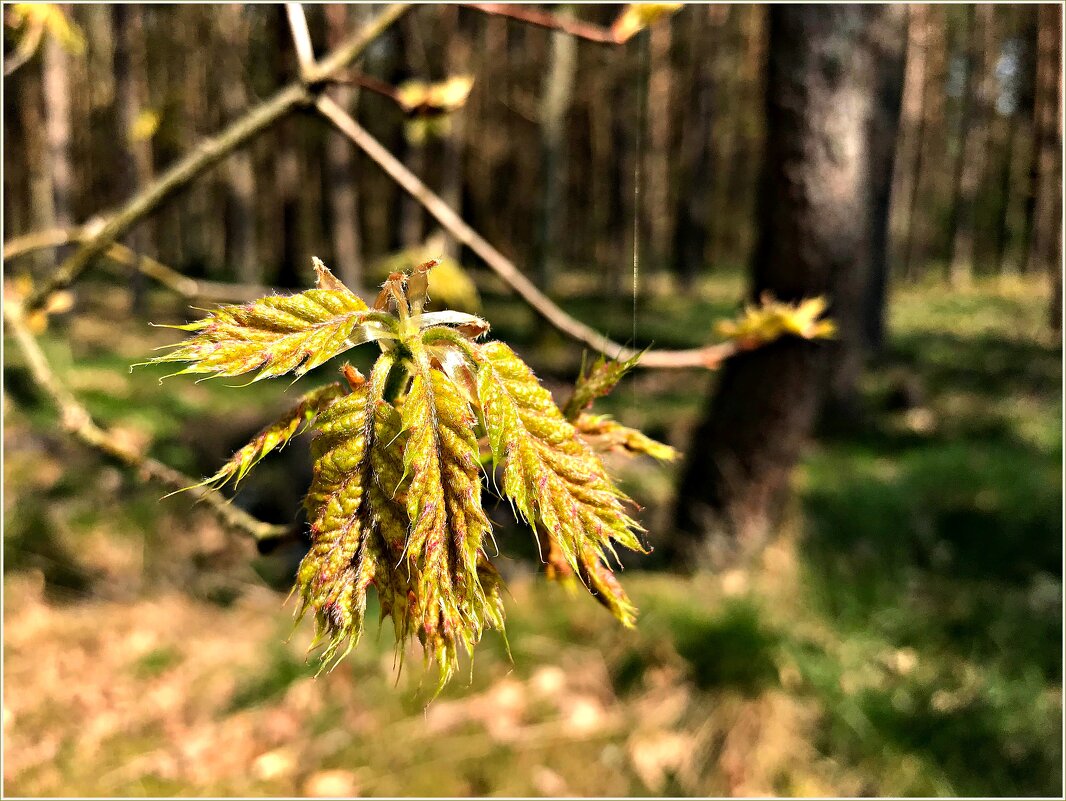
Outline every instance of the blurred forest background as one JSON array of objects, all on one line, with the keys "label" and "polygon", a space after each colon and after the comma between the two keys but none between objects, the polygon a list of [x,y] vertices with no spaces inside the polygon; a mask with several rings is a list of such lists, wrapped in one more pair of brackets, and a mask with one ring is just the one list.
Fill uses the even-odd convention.
[{"label": "blurred forest background", "polygon": [[[69,440],[4,326],[5,791],[15,794],[811,794],[1056,795],[1061,792],[1062,438],[1062,9],[1055,4],[947,4],[828,12],[755,5],[687,5],[617,47],[460,5],[417,6],[388,27],[329,95],[570,315],[624,343],[682,350],[715,341],[714,325],[764,288],[787,300],[827,294],[842,332],[836,343],[783,342],[736,358],[720,372],[645,369],[629,377],[601,408],[688,454],[677,464],[610,464],[637,500],[657,553],[628,561],[623,580],[643,614],[636,633],[621,630],[592,600],[544,583],[528,533],[506,532],[509,647],[488,634],[471,671],[423,713],[416,658],[396,682],[389,634],[367,638],[337,670],[316,680],[302,656],[310,633],[292,630],[284,596],[305,543],[299,537],[259,547],[226,531],[204,507],[172,497]],[[195,475],[206,475],[286,404],[282,386],[232,389],[126,369],[175,337],[145,324],[191,320],[194,307],[310,285],[312,254],[364,294],[394,269],[441,255],[454,264],[437,290],[451,305],[482,313],[562,400],[581,363],[582,348],[552,329],[361,150],[309,109],[276,122],[122,235],[123,244],[30,323],[57,375],[120,443]],[[295,48],[282,5],[72,5],[35,14],[4,5],[4,293],[17,299],[40,285],[105,216],[198,146],[299,76]],[[311,474],[305,448],[295,445],[261,468],[234,503],[270,523],[292,523]],[[381,5],[307,5],[311,38],[320,56],[374,17]],[[474,78],[466,103],[435,117],[404,109],[404,93],[457,76]],[[609,28],[621,5],[517,6]],[[720,466],[726,446],[741,465],[734,475]],[[808,187],[806,207],[788,187]]]}]

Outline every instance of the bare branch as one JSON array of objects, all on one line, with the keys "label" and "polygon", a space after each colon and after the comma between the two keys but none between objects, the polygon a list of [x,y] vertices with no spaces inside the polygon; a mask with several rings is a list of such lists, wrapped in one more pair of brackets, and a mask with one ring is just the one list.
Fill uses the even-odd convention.
[{"label": "bare branch", "polygon": [[[6,332],[11,334],[23,355],[34,381],[58,409],[63,427],[76,439],[134,471],[144,479],[153,481],[174,490],[184,489],[195,484],[195,479],[124,444],[112,433],[100,427],[69,390],[57,377],[35,338],[25,324],[22,309],[9,301],[3,305],[3,316]],[[226,526],[258,540],[280,537],[291,533],[291,527],[271,524],[259,520],[232,504],[224,495],[208,487],[194,487],[188,491],[198,500],[204,502]]]},{"label": "bare branch", "polygon": [[[267,286],[198,280],[187,277],[178,271],[148,256],[138,253],[118,242],[109,245],[102,255],[116,263],[134,269],[151,278],[182,297],[191,300],[206,300],[220,302],[247,302],[272,293],[272,288]],[[89,224],[80,228],[66,229],[48,229],[24,235],[5,242],[3,246],[3,258],[5,262],[36,251],[89,241],[99,227]]]},{"label": "bare branch", "polygon": [[[30,310],[39,308],[53,292],[69,285],[116,240],[173,194],[183,188],[205,171],[297,107],[312,102],[319,88],[298,82],[286,86],[269,99],[258,105],[217,135],[203,140],[189,153],[125,203],[94,236],[63,262],[52,276],[26,299],[25,307]],[[323,81],[346,67],[360,55],[372,41],[408,9],[408,4],[392,4],[315,67],[308,78],[310,84]]]},{"label": "bare branch", "polygon": [[620,44],[612,31],[603,27],[571,18],[560,16],[523,5],[504,3],[464,3],[463,6],[494,16],[502,16],[539,27],[557,30],[578,38],[601,44],[616,45]]},{"label": "bare branch", "polygon": [[298,60],[301,79],[307,82],[314,71],[316,66],[314,56],[313,47],[305,15],[302,6],[298,3],[286,3],[285,8]]},{"label": "bare branch", "polygon": [[356,71],[349,71],[339,74],[330,79],[330,83],[342,84],[356,86],[366,89],[389,99],[400,105],[399,93],[395,86],[372,76]]},{"label": "bare branch", "polygon": [[45,27],[43,21],[36,20],[30,23],[30,28],[19,41],[12,55],[4,59],[3,74],[7,78],[34,56],[41,42]]},{"label": "bare branch", "polygon": [[[318,111],[373,160],[394,180],[429,212],[449,233],[475,253],[544,319],[564,334],[620,361],[636,356],[637,351],[615,342],[568,314],[539,289],[508,259],[479,234],[331,98],[321,94],[314,103]],[[715,368],[735,350],[731,342],[700,348],[676,351],[649,351],[640,359],[639,366],[670,368],[692,367]]]}]

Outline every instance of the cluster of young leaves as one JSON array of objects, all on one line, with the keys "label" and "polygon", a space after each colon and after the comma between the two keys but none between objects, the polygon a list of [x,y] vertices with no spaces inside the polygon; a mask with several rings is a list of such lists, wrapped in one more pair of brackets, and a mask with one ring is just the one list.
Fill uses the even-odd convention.
[{"label": "cluster of young leaves", "polygon": [[432,83],[411,79],[397,87],[395,99],[407,116],[405,135],[412,144],[422,144],[432,138],[444,138],[450,134],[452,115],[466,104],[474,83],[473,77],[468,75],[454,75],[440,82]]},{"label": "cluster of young leaves", "polygon": [[613,24],[611,30],[613,35],[618,43],[625,43],[642,30],[654,24],[662,18],[679,10],[683,7],[683,3],[668,3],[656,2],[654,3],[636,3],[628,4]]},{"label": "cluster of young leaves", "polygon": [[470,313],[425,310],[431,260],[411,273],[392,273],[371,308],[316,261],[317,287],[289,297],[273,296],[246,305],[221,307],[199,322],[179,327],[193,335],[153,363],[187,363],[180,372],[230,377],[256,371],[255,380],[291,372],[300,375],[362,342],[376,341],[382,350],[368,377],[344,365],[345,387],[336,383],[308,394],[280,420],[268,426],[205,483],[239,482],[258,461],[305,428],[312,428],[313,480],[305,501],[313,542],[297,573],[298,615],[313,614],[324,666],[342,657],[358,642],[364,623],[368,590],[375,588],[383,617],[391,617],[399,645],[417,637],[428,661],[437,663],[441,687],[455,669],[460,651],[471,653],[486,628],[504,628],[501,580],[486,551],[493,531],[482,504],[485,468],[498,473],[495,484],[548,550],[549,573],[557,577],[576,577],[627,627],[634,624],[636,612],[607,564],[618,546],[645,553],[640,526],[625,510],[631,502],[612,482],[595,448],[673,458],[673,450],[605,417],[588,414],[590,401],[608,391],[635,364],[600,361],[582,374],[565,415],[528,367],[505,343],[480,341],[489,325]]},{"label": "cluster of young leaves", "polygon": [[5,21],[7,26],[14,29],[17,40],[11,60],[11,67],[5,62],[4,75],[10,75],[14,68],[24,63],[33,57],[45,34],[51,36],[65,50],[72,55],[80,55],[85,52],[85,37],[80,28],[65,15],[59,3],[13,3],[4,6],[6,11]]},{"label": "cluster of young leaves", "polygon": [[748,305],[736,319],[718,322],[717,327],[718,333],[734,342],[738,350],[747,350],[760,347],[784,336],[792,336],[807,339],[831,338],[837,330],[833,321],[822,318],[828,306],[823,297],[815,297],[792,304],[776,300],[770,293],[763,293],[758,305]]}]

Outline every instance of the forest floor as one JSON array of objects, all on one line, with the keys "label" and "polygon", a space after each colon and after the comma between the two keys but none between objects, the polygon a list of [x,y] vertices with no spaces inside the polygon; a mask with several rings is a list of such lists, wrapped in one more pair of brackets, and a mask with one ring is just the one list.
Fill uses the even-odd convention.
[{"label": "forest floor", "polygon": [[[796,477],[797,498],[779,537],[753,565],[719,574],[690,577],[629,568],[622,580],[643,613],[636,631],[623,630],[591,599],[548,584],[535,571],[528,537],[513,527],[503,535],[510,655],[498,634],[486,634],[472,666],[428,706],[419,657],[412,652],[398,678],[390,632],[370,633],[341,666],[319,678],[304,660],[309,624],[294,630],[286,583],[301,552],[293,543],[265,553],[227,533],[183,496],[168,499],[63,438],[49,405],[38,402],[15,348],[6,348],[4,413],[4,792],[9,795],[755,795],[1058,795],[1062,790],[1062,398],[1061,347],[1046,329],[1046,290],[1034,282],[981,283],[965,293],[934,286],[900,289],[892,296],[888,353],[863,382],[868,415],[861,430],[825,439],[810,451]],[[171,334],[144,324],[183,316],[174,304],[155,297],[137,319],[87,300],[43,337],[58,370],[99,419],[192,474],[208,472],[283,403],[284,384],[237,389],[177,377],[160,385],[158,369],[127,370]],[[711,378],[646,371],[627,381],[602,408],[683,448]],[[705,340],[711,319],[735,310],[741,284],[722,277],[686,299],[641,300],[641,332],[663,347]],[[519,303],[489,299],[486,314],[556,389],[577,369],[573,348],[540,329]],[[307,453],[295,444],[250,479],[239,500],[265,519],[291,519],[308,476]],[[667,523],[674,468],[642,463],[619,468],[653,536]],[[575,313],[625,340],[631,327],[630,303],[590,298],[567,303]]]}]

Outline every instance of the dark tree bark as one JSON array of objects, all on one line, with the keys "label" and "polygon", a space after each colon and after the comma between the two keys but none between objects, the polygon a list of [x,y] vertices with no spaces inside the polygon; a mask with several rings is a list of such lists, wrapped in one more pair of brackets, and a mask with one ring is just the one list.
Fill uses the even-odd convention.
[{"label": "dark tree bark", "polygon": [[1061,7],[1040,5],[1039,10],[1036,94],[1032,167],[1033,205],[1031,211],[1031,222],[1027,243],[1027,271],[1035,272],[1041,269],[1058,270],[1062,268],[1056,259],[1057,241],[1061,239],[1061,189],[1060,158],[1061,144],[1060,65]]},{"label": "dark tree bark", "polygon": [[[468,114],[465,108],[451,115],[449,132],[441,143],[441,155],[442,173],[440,187],[440,195],[450,207],[463,215],[463,176],[466,147],[466,135]],[[441,9],[443,16],[441,37],[444,50],[445,77],[469,73],[472,58],[470,39],[460,23],[459,7],[448,6]],[[452,237],[445,236],[442,254],[456,261],[460,255],[458,242]]]},{"label": "dark tree bark", "polygon": [[[276,150],[274,156],[274,188],[279,226],[280,244],[276,252],[281,256],[275,283],[283,287],[300,287],[303,283],[302,272],[306,268],[301,257],[304,252],[300,240],[300,189],[301,175],[297,120],[290,118],[280,120],[276,126]],[[279,84],[292,79],[296,72],[296,67],[286,13],[282,6],[278,6],[274,32],[276,37],[275,68]]]},{"label": "dark tree bark", "polygon": [[949,277],[953,287],[967,286],[971,281],[974,269],[975,202],[985,164],[991,109],[993,45],[989,40],[993,31],[993,5],[980,4],[968,8],[967,78],[960,123],[959,137],[955,171],[955,197],[949,231],[951,235],[951,249],[949,265]]},{"label": "dark tree bark", "polygon": [[930,198],[934,199],[941,194],[945,109],[945,87],[947,79],[947,39],[945,7],[925,6],[920,10],[924,19],[925,56],[924,60],[925,78],[922,94],[922,135],[917,142],[914,165],[914,175],[910,196],[906,198],[908,226],[905,239],[901,245],[903,252],[903,277],[910,282],[916,280],[924,273],[933,236],[934,226],[928,211]]},{"label": "dark tree bark", "polygon": [[[241,149],[229,156],[224,165],[225,219],[225,250],[227,263],[233,267],[240,281],[252,284],[263,283],[262,263],[258,249],[257,223],[258,213],[257,183],[252,155],[247,149]],[[220,100],[226,119],[234,119],[250,105],[245,82],[249,52],[249,23],[245,16],[247,12],[241,6],[228,4],[218,7],[219,23],[226,45],[221,64],[227,79],[221,83]]]},{"label": "dark tree bark", "polygon": [[889,249],[897,251],[903,275],[910,275],[908,264],[913,229],[916,224],[915,216],[922,165],[927,117],[926,93],[930,22],[928,6],[916,3],[910,8],[901,128],[898,146],[894,199],[898,247]]},{"label": "dark tree bark", "polygon": [[677,206],[675,220],[673,255],[676,273],[682,287],[690,287],[705,265],[711,211],[713,151],[712,141],[716,91],[713,68],[713,55],[719,36],[719,26],[711,22],[707,7],[695,6],[691,24],[697,45],[705,43],[705,47],[694,47],[692,58],[694,73],[691,79],[688,102],[689,124],[682,128],[679,157]]},{"label": "dark tree bark", "polygon": [[[152,155],[150,143],[147,138],[135,136],[135,125],[147,99],[144,41],[140,8],[134,4],[112,6],[114,30],[115,120],[117,141],[123,143],[123,157],[120,161],[118,182],[122,199],[133,196],[140,187],[148,183],[152,176]],[[125,240],[135,253],[145,256],[155,238],[147,220],[131,231]],[[144,278],[140,270],[132,270],[129,281],[131,309],[138,313],[143,306]]]},{"label": "dark tree bark", "polygon": [[56,226],[67,228],[73,224],[72,201],[74,173],[71,152],[72,129],[71,120],[69,57],[53,36],[46,36],[43,45],[43,78],[42,82],[44,102],[45,138],[51,175],[54,217]]},{"label": "dark tree bark", "polygon": [[[862,320],[863,344],[866,349],[875,353],[880,352],[884,343],[886,297],[889,269],[891,202],[906,60],[907,5],[898,4],[885,8],[872,33],[875,78],[878,83],[869,134],[869,165],[871,200],[871,233],[870,260]],[[844,402],[850,402],[860,365],[853,365],[854,371],[842,388],[845,392]]]},{"label": "dark tree bark", "polygon": [[555,32],[551,35],[548,68],[544,78],[540,105],[541,139],[541,183],[542,187],[536,253],[536,268],[540,287],[551,288],[561,224],[565,216],[566,150],[566,123],[573,90],[577,64],[577,43],[575,38],[561,32]]},{"label": "dark tree bark", "polygon": [[876,37],[893,11],[887,6],[846,5],[780,6],[770,8],[765,160],[760,198],[759,237],[753,264],[751,297],[767,292],[790,302],[822,293],[831,299],[831,313],[842,329],[841,341],[829,344],[787,339],[728,361],[687,454],[676,517],[678,540],[672,556],[685,555],[714,564],[752,553],[765,544],[786,491],[789,478],[819,411],[828,376],[857,342],[864,276],[874,241],[870,165],[874,147],[870,137],[880,89]]}]

